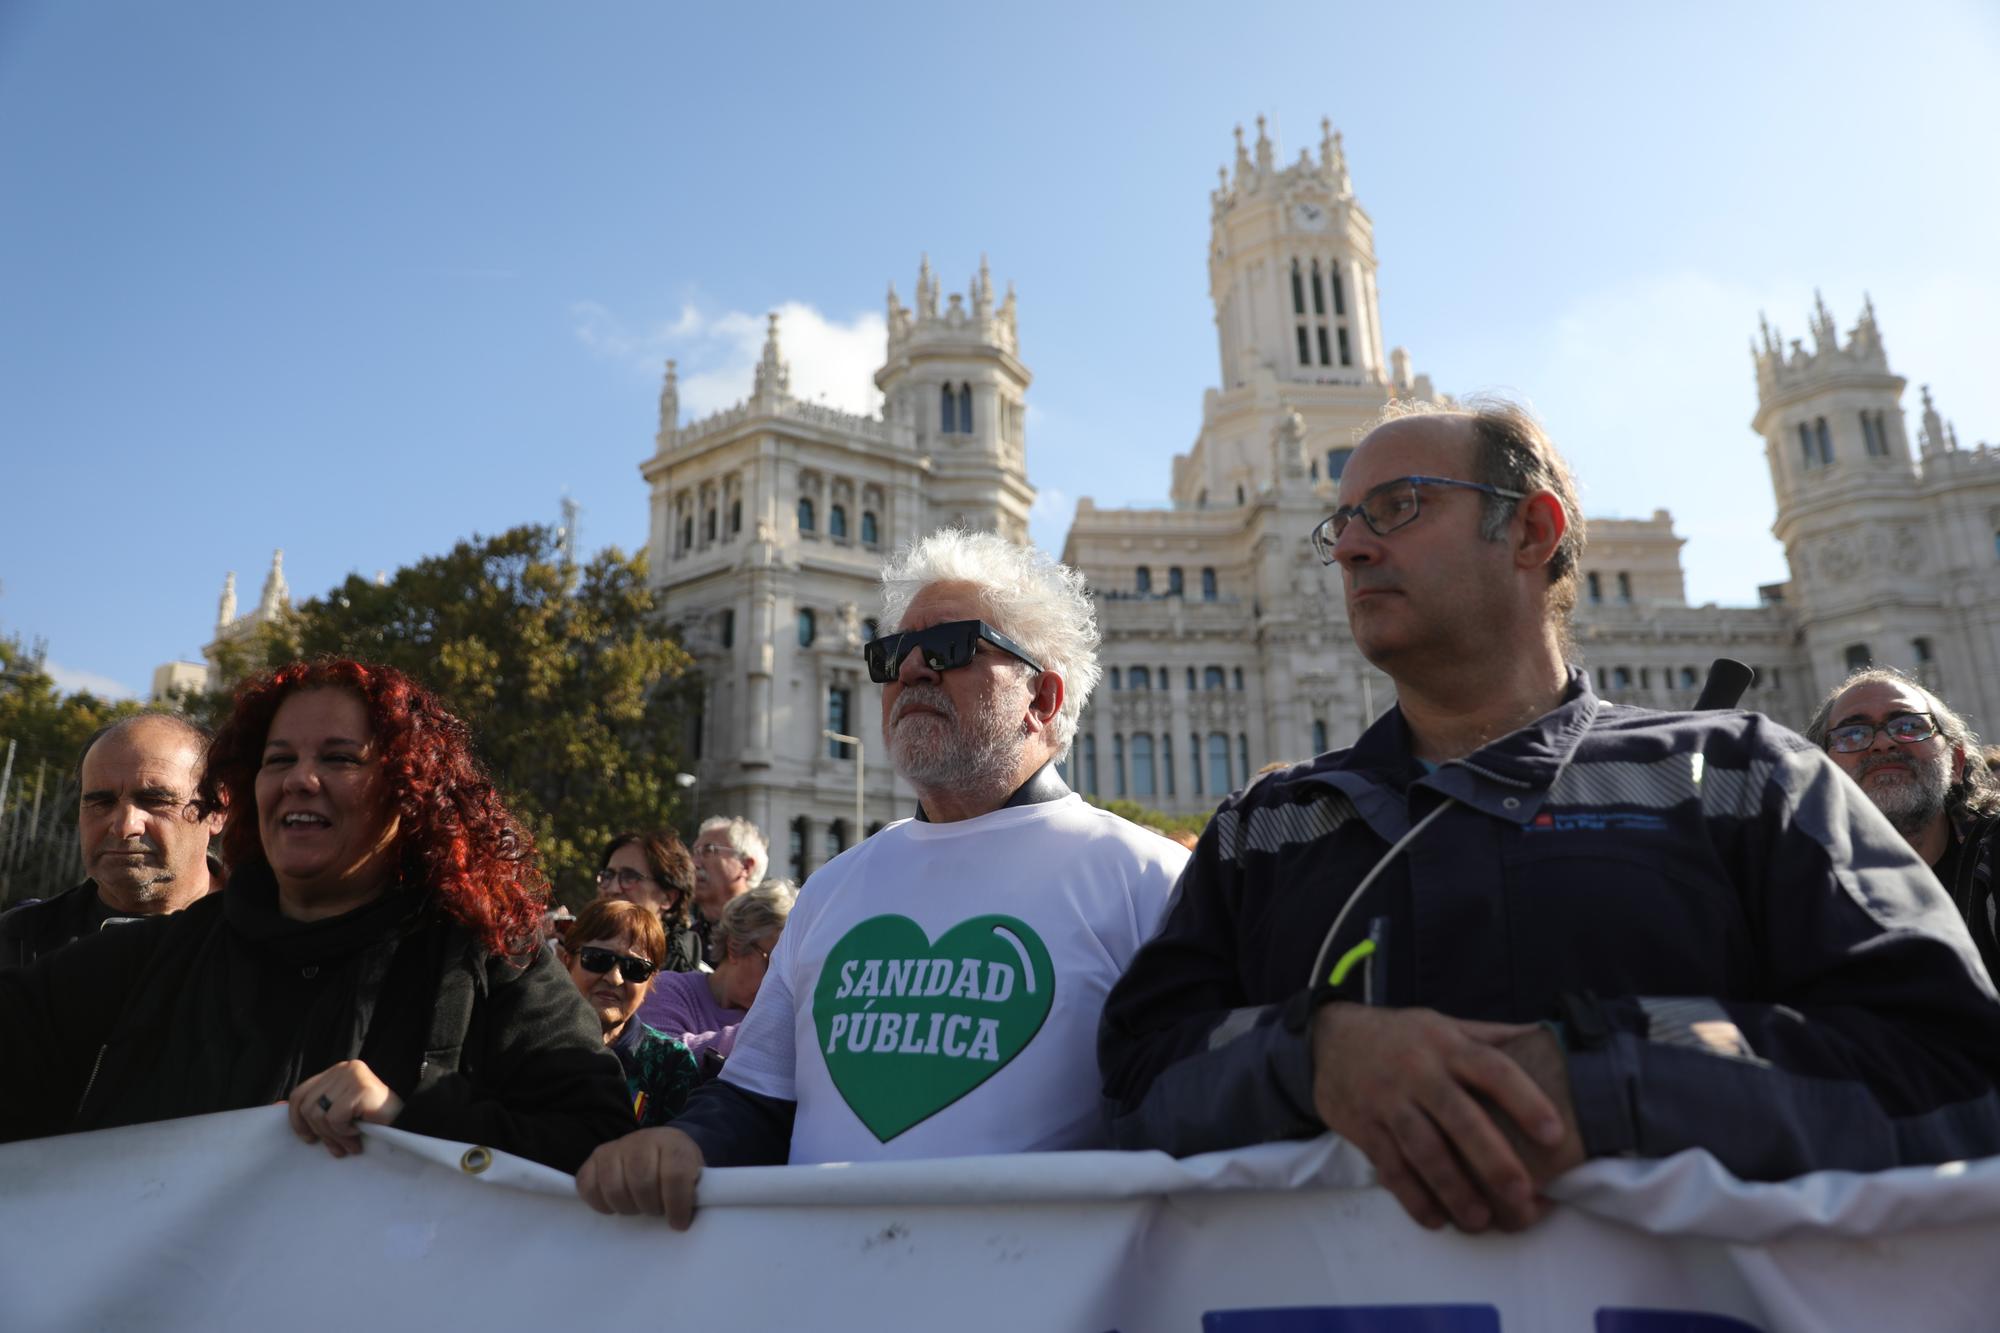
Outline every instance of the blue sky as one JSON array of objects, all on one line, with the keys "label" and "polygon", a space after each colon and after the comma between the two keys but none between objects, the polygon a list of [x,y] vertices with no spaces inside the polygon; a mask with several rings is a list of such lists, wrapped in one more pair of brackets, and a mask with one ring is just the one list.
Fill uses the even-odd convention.
[{"label": "blue sky", "polygon": [[1216,359],[1204,264],[1209,192],[1236,123],[1270,116],[1283,160],[1316,143],[1321,114],[1342,128],[1358,195],[1376,222],[1384,329],[1444,391],[1509,390],[1533,402],[1573,459],[1593,515],[1675,513],[1694,601],[1746,602],[1785,570],[1774,541],[1747,343],[1761,310],[1799,337],[1817,285],[1845,328],[1871,292],[1913,423],[1925,381],[1967,444],[2000,438],[2000,378],[1990,370],[2000,289],[2000,18],[1979,5],[1386,6],[1341,4],[904,6],[475,3],[298,5],[9,2],[0,24],[0,631],[48,638],[50,664],[69,685],[143,693],[155,663],[199,653],[227,570],[252,602],[276,546],[298,597],[526,520],[555,521],[565,491],[582,503],[585,544],[644,545],[646,494],[635,467],[650,449],[661,357],[681,358],[691,406],[717,406],[747,390],[764,311],[783,308],[795,390],[865,407],[890,279],[908,301],[920,253],[961,289],[984,254],[1019,289],[1039,541],[1058,548],[1078,496],[1106,505],[1163,501],[1171,456],[1191,444]]}]

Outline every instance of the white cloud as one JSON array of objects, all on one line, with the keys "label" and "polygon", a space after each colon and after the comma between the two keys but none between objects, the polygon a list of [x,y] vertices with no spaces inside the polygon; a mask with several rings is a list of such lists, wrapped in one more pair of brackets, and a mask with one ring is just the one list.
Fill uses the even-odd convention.
[{"label": "white cloud", "polygon": [[138,692],[107,676],[78,669],[67,668],[52,660],[47,660],[42,667],[63,693],[87,692],[101,698],[115,700],[135,698]]},{"label": "white cloud", "polygon": [[[690,301],[675,316],[635,329],[601,303],[579,302],[572,307],[575,335],[589,350],[614,361],[625,362],[648,375],[659,375],[667,357],[677,360],[684,421],[734,405],[750,394],[766,335],[766,317],[741,311],[707,312]],[[871,379],[884,360],[887,327],[880,313],[861,313],[845,321],[827,317],[809,304],[793,301],[778,306],[780,354],[790,366],[790,388],[794,397],[865,415],[879,411],[881,398]]]},{"label": "white cloud", "polygon": [[1059,488],[1040,488],[1029,513],[1030,537],[1034,544],[1053,555],[1060,556],[1075,509],[1074,499],[1065,491]]}]

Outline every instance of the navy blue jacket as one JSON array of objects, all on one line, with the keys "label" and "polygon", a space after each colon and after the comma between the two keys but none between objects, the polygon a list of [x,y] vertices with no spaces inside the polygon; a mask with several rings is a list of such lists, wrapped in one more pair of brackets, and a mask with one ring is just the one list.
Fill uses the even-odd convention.
[{"label": "navy blue jacket", "polygon": [[1948,894],[1869,800],[1808,742],[1753,712],[1665,714],[1600,701],[1575,671],[1564,703],[1532,724],[1429,774],[1412,757],[1401,711],[1392,708],[1353,747],[1271,775],[1222,804],[1187,866],[1160,934],[1141,951],[1105,1005],[1099,1053],[1116,1142],[1186,1154],[1321,1132],[1311,1101],[1309,971],[1335,913],[1394,841],[1448,797],[1456,801],[1383,871],[1343,925],[1332,958],[1376,933],[1370,999],[1392,1007],[1426,1006],[1463,1019],[1563,1021],[1572,1094],[1587,1152],[1654,1157],[1701,1146],[1741,1178],[1778,1179],[1821,1168],[1871,1169],[2000,1153],[2000,1003]]}]

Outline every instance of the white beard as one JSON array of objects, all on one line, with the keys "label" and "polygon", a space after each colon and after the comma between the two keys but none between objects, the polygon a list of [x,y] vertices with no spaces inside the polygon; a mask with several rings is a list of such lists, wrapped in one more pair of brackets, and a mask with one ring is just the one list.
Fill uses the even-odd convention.
[{"label": "white beard", "polygon": [[[884,727],[886,745],[896,771],[915,787],[975,792],[1007,782],[1014,775],[1027,741],[1018,717],[1025,700],[1015,700],[1014,712],[1009,711],[1013,687],[988,696],[971,718],[961,718],[946,690],[934,683],[906,685]],[[936,716],[904,717],[907,709],[918,706],[936,710]]]}]

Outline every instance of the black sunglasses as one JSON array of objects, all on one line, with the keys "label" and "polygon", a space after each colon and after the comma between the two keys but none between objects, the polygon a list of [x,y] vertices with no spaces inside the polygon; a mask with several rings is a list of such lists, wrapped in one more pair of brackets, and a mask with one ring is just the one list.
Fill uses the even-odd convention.
[{"label": "black sunglasses", "polygon": [[644,984],[658,969],[657,965],[643,958],[614,952],[600,947],[584,946],[578,952],[578,963],[585,971],[599,975],[608,973],[615,965],[625,981],[634,984]]},{"label": "black sunglasses", "polygon": [[973,662],[979,640],[988,641],[1038,672],[1044,669],[1022,647],[980,619],[939,623],[928,628],[884,635],[865,643],[863,650],[871,681],[882,685],[896,680],[903,661],[911,651],[922,649],[925,666],[940,672],[961,668]]}]

